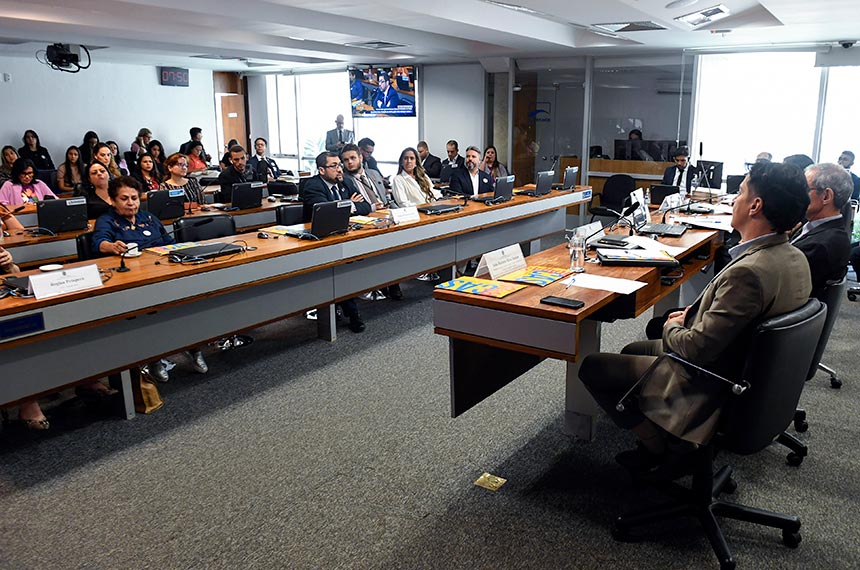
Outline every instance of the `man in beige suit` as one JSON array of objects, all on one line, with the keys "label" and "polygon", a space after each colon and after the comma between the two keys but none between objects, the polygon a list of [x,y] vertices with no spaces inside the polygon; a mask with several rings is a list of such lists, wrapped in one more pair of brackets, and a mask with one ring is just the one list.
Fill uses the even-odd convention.
[{"label": "man in beige suit", "polygon": [[[742,242],[730,251],[733,259],[708,285],[696,301],[684,310],[671,314],[664,325],[662,339],[632,343],[623,349],[620,355],[599,353],[583,360],[579,375],[585,386],[619,426],[633,431],[642,441],[644,449],[636,453],[649,456],[654,465],[658,464],[668,442],[687,446],[707,443],[715,432],[721,408],[730,392],[730,386],[715,380],[692,380],[688,370],[673,360],[659,357],[666,352],[674,352],[686,360],[731,379],[739,380],[750,335],[757,323],[767,318],[797,309],[805,303],[811,291],[810,273],[805,257],[788,243],[787,233],[802,217],[809,203],[807,183],[800,169],[786,164],[758,163],[753,166],[741,186],[733,208],[732,225],[742,236]],[[625,399],[624,412],[615,407],[630,388],[633,397]]]}]

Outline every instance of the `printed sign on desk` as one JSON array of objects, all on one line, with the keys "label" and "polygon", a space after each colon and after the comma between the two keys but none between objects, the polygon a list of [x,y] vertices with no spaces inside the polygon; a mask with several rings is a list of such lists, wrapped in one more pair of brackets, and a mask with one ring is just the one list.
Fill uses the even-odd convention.
[{"label": "printed sign on desk", "polygon": [[49,272],[30,276],[30,288],[35,296],[39,300],[63,294],[101,287],[102,283],[97,265],[93,264],[75,268]]},{"label": "printed sign on desk", "polygon": [[503,276],[526,268],[526,263],[519,244],[515,244],[484,254],[481,258],[475,273],[476,276],[483,276],[489,274],[490,279],[497,279]]},{"label": "printed sign on desk", "polygon": [[394,208],[390,209],[389,212],[395,224],[400,224],[419,221],[420,219],[417,207],[411,206],[412,207]]}]

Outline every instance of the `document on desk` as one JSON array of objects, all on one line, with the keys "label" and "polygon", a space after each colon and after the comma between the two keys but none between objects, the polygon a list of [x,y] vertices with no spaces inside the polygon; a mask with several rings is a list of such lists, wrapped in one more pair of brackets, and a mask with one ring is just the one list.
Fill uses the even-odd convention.
[{"label": "document on desk", "polygon": [[731,216],[725,215],[720,216],[694,216],[683,218],[682,222],[690,226],[731,232],[733,229],[731,225]]},{"label": "document on desk", "polygon": [[686,250],[686,248],[667,245],[659,241],[646,236],[639,235],[637,236],[630,236],[626,238],[628,244],[636,245],[645,250],[652,252],[665,252],[674,257],[683,254]]},{"label": "document on desk", "polygon": [[561,283],[567,286],[582,287],[582,288],[608,291],[621,294],[630,294],[647,285],[647,283],[637,281],[596,275],[586,273],[582,273],[561,281]]}]

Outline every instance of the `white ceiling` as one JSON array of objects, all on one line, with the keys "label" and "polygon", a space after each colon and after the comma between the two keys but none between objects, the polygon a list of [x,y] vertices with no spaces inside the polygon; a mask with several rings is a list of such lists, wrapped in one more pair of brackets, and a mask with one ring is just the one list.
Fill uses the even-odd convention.
[{"label": "white ceiling", "polygon": [[[692,30],[672,18],[719,3],[715,0],[701,0],[688,7],[666,9],[667,0],[509,0],[539,13],[528,14],[493,5],[480,0],[378,0],[364,3],[342,0],[221,0],[73,0],[0,0],[0,55],[32,56],[53,42],[107,46],[93,53],[93,60],[252,72],[312,68],[342,68],[348,64],[399,62],[438,63],[518,60],[523,68],[540,67],[542,62],[578,61],[584,55],[618,56],[678,51],[685,48],[733,49],[761,46],[811,45],[830,46],[841,40],[860,38],[860,1],[849,0],[722,0],[733,15],[706,28],[733,31],[713,33],[708,29]],[[621,33],[613,38],[590,31],[593,24],[647,20],[666,26],[667,30]],[[382,50],[352,47],[343,44],[370,41],[402,43],[403,47]],[[233,58],[225,60],[195,58],[201,54]]]}]

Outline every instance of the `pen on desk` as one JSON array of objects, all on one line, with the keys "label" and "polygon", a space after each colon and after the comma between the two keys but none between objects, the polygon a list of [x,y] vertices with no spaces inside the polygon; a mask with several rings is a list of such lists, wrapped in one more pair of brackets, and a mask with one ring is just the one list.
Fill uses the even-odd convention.
[{"label": "pen on desk", "polygon": [[575,278],[572,277],[568,283],[565,288],[565,290],[569,289],[571,285],[573,285]]}]

